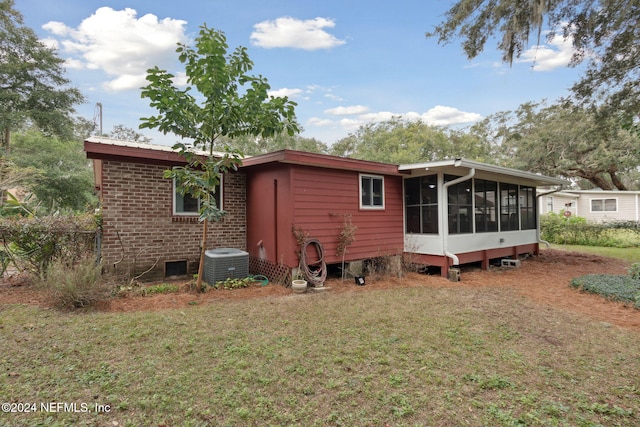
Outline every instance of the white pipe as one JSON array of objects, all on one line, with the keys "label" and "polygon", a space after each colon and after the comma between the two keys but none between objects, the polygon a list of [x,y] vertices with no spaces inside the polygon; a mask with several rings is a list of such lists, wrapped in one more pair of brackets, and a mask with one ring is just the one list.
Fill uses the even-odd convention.
[{"label": "white pipe", "polygon": [[[454,254],[448,251],[447,245],[448,239],[448,188],[453,185],[472,179],[475,175],[475,168],[471,168],[468,174],[451,181],[444,183],[443,187],[441,205],[441,209],[443,221],[443,229],[442,250],[445,256],[452,259],[453,265],[459,265],[459,258]],[[456,161],[455,166],[460,165]]]},{"label": "white pipe", "polygon": [[[541,243],[545,244],[547,248],[550,248],[550,243],[547,241],[541,239],[540,225],[539,220],[536,228],[536,238],[539,243]],[[560,186],[560,188],[546,192],[536,195],[536,199],[539,199],[540,197],[555,193],[563,190],[563,186]],[[540,213],[539,215],[540,209],[540,200],[537,200],[538,210],[537,208],[538,218],[539,219]]]}]

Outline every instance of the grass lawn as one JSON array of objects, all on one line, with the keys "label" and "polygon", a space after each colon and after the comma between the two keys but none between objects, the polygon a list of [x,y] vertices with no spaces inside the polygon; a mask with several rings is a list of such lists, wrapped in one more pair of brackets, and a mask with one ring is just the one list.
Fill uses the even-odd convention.
[{"label": "grass lawn", "polygon": [[[599,247],[575,245],[565,245],[551,244],[551,248],[555,249],[572,251],[581,252],[616,258],[623,259],[632,263],[636,262],[640,262],[640,247],[617,248],[611,247]],[[544,248],[543,244],[541,247]]]},{"label": "grass lawn", "polygon": [[[139,426],[241,426],[245,425],[358,426],[515,426],[631,426],[640,424],[640,391],[638,333],[533,303],[509,289],[481,288],[429,288],[424,287],[335,294],[295,295],[277,298],[216,301],[182,310],[129,313],[69,313],[23,305],[0,305],[0,394],[3,402],[36,403],[35,413],[0,413],[0,426],[66,426],[70,425]],[[40,407],[47,402],[74,403],[78,412],[64,412],[64,406]]]}]

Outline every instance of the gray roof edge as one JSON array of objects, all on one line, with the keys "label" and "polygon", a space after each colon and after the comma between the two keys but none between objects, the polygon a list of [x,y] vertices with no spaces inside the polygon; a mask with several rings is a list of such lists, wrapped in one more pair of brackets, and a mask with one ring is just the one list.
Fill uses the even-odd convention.
[{"label": "gray roof edge", "polygon": [[534,180],[540,182],[544,182],[553,185],[568,185],[569,181],[562,179],[516,169],[463,159],[451,159],[449,160],[438,161],[410,164],[404,164],[399,166],[399,171],[406,171],[418,169],[425,169],[451,167],[461,167],[471,169],[481,170],[487,172]]},{"label": "gray roof edge", "polygon": [[[177,152],[172,145],[165,145],[132,141],[126,140],[121,140],[108,137],[96,136],[90,136],[85,139],[85,142],[116,146],[120,147],[135,148],[147,150],[169,152]],[[197,148],[194,152],[201,155],[208,155],[206,151]],[[216,157],[223,157],[225,153],[214,151],[213,154]],[[190,143],[186,143],[187,146],[193,146]]]}]

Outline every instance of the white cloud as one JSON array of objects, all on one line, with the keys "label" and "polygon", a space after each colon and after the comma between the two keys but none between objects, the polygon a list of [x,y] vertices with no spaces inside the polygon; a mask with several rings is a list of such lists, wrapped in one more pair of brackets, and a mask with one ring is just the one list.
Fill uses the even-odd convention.
[{"label": "white cloud", "polygon": [[328,93],[323,96],[334,101],[341,102],[344,100],[343,98],[337,95],[330,93]]},{"label": "white cloud", "polygon": [[334,115],[357,115],[366,113],[369,109],[365,106],[359,105],[354,105],[356,106],[338,107],[323,111],[327,114]]},{"label": "white cloud", "polygon": [[286,88],[282,88],[280,89],[268,92],[269,97],[270,96],[277,97],[282,97],[295,98],[299,96],[303,93],[302,89],[293,88],[295,89]]},{"label": "white cloud", "polygon": [[82,61],[70,58],[65,61],[65,67],[69,69],[82,69],[84,68],[84,64]]},{"label": "white cloud", "polygon": [[564,39],[562,35],[556,35],[549,41],[549,45],[537,45],[530,48],[525,51],[517,62],[528,63],[532,63],[532,69],[535,71],[550,71],[554,69],[568,66],[571,60],[574,51],[571,38]]},{"label": "white cloud", "polygon": [[438,105],[430,109],[419,117],[427,124],[438,126],[444,126],[476,122],[482,119],[481,115],[477,113],[466,112],[458,110],[457,108]]},{"label": "white cloud", "polygon": [[348,118],[344,118],[339,121],[340,126],[346,130],[349,131],[354,131],[356,130],[365,123],[363,120],[354,119]]},{"label": "white cloud", "polygon": [[257,46],[267,48],[278,48],[287,47],[308,50],[328,49],[347,43],[337,38],[324,30],[324,28],[332,28],[336,25],[333,20],[319,17],[311,20],[300,20],[289,17],[282,17],[272,21],[263,21],[253,26],[255,30],[251,35],[251,43]]},{"label": "white cloud", "polygon": [[68,27],[63,23],[56,21],[50,21],[42,26],[42,28],[51,33],[58,36],[62,36],[67,35],[69,31],[69,27]]},{"label": "white cloud", "polygon": [[371,113],[364,114],[358,117],[364,122],[379,122],[391,120],[395,117],[399,117],[402,115],[397,113],[387,112],[377,112]]},{"label": "white cloud", "polygon": [[168,18],[160,20],[154,15],[150,14],[137,18],[137,12],[129,7],[119,12],[109,7],[101,7],[91,16],[83,20],[77,28],[71,28],[59,22],[51,21],[42,27],[61,39],[62,53],[71,56],[66,62],[78,68],[81,62],[86,69],[101,70],[113,79],[104,84],[105,88],[118,91],[137,88],[145,83],[146,70],[156,65],[167,70],[175,63],[175,51],[177,42],[186,42],[185,21]]},{"label": "white cloud", "polygon": [[306,123],[312,126],[321,127],[327,127],[335,125],[335,122],[331,120],[327,119],[323,119],[315,117],[311,117],[313,118],[308,119]]},{"label": "white cloud", "polygon": [[181,87],[186,87],[188,83],[187,80],[187,76],[185,72],[181,71],[182,72],[176,72],[174,75],[176,76],[173,78],[173,82],[176,86]]},{"label": "white cloud", "polygon": [[336,121],[331,119],[318,117],[313,117],[307,120],[305,124],[306,128],[312,128],[339,129],[339,134],[355,132],[359,128],[369,123],[374,123],[397,119],[409,121],[421,121],[428,125],[439,126],[443,126],[456,125],[477,122],[483,118],[480,114],[462,111],[456,108],[438,105],[423,113],[409,112],[400,114],[386,111],[376,112],[366,112],[367,108],[362,106],[344,107],[338,107],[333,109],[325,110],[324,113],[333,116],[349,116]]},{"label": "white cloud", "polygon": [[127,90],[133,88],[138,88],[146,85],[145,74],[133,74],[135,75],[124,74],[114,79],[104,83],[104,87],[109,90],[116,91]]},{"label": "white cloud", "polygon": [[55,50],[59,49],[59,44],[57,40],[52,38],[46,38],[44,39],[40,39],[39,41],[45,46],[50,49],[54,49]]}]

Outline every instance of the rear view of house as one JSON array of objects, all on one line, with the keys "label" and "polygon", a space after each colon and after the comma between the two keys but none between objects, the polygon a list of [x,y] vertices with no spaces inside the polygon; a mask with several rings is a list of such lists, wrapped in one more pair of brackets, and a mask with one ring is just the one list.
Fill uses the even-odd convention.
[{"label": "rear view of house", "polygon": [[[239,172],[225,174],[217,192],[218,202],[227,213],[223,220],[210,228],[211,249],[229,247],[249,252],[251,273],[280,278],[299,266],[300,247],[295,231],[317,240],[323,249],[323,261],[328,264],[346,263],[385,257],[438,267],[445,277],[450,267],[475,261],[488,268],[490,260],[538,252],[539,239],[537,187],[564,184],[563,180],[461,159],[409,165],[397,165],[287,150],[244,159]],[[95,138],[85,141],[87,156],[95,161],[96,184],[103,207],[103,234],[102,255],[105,266],[114,270],[123,269],[134,273],[151,272],[150,277],[180,275],[196,271],[200,244],[199,201],[176,193],[175,183],[162,177],[163,171],[185,161],[168,147]],[[341,233],[348,224],[354,237],[344,251],[340,251]]]}]

